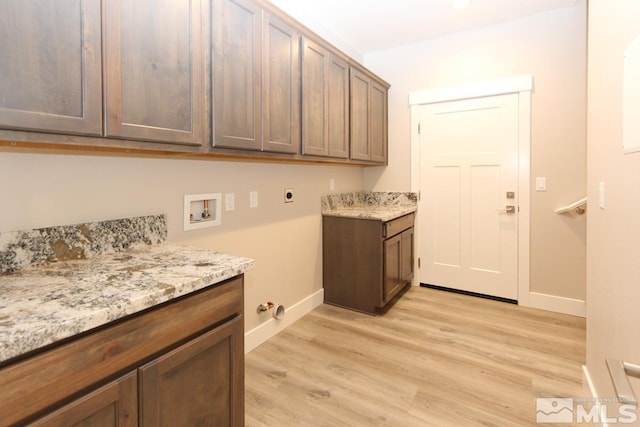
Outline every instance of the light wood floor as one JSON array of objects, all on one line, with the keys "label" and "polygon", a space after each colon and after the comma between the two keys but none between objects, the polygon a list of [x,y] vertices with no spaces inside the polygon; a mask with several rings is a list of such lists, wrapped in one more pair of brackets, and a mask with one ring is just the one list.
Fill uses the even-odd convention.
[{"label": "light wood floor", "polygon": [[412,286],[384,316],[374,317],[323,304],[279,334],[246,355],[246,426],[499,426],[540,425],[535,422],[535,397],[583,397],[581,365],[585,362],[585,321],[581,318],[531,309],[505,303]]}]

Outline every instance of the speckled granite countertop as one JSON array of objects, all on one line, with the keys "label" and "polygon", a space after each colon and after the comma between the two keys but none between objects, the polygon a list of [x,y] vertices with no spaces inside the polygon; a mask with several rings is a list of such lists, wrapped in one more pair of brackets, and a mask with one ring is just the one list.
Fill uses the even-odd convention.
[{"label": "speckled granite countertop", "polygon": [[22,270],[16,273],[0,276],[0,362],[14,357],[164,302],[244,273],[254,266],[253,260],[195,248],[164,243],[157,245],[140,247],[126,251],[98,256],[87,260],[61,262]]},{"label": "speckled granite countertop", "polygon": [[415,193],[359,192],[354,193],[347,193],[323,196],[321,200],[322,210],[322,214],[326,216],[336,216],[375,220],[379,220],[384,222],[392,220],[416,211],[417,209],[417,198]]},{"label": "speckled granite countertop", "polygon": [[248,271],[255,265],[253,260],[202,249],[166,243],[166,225],[164,215],[151,216],[16,232],[0,233],[0,270],[6,273],[0,275],[0,363],[7,360],[194,291],[210,286]]}]

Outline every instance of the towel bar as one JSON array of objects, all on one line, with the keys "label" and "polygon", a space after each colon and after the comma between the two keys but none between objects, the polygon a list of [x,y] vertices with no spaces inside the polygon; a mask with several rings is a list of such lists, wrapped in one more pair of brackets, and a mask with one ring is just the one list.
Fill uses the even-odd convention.
[{"label": "towel bar", "polygon": [[568,205],[562,207],[555,210],[555,213],[560,214],[568,213],[569,212],[575,209],[577,213],[581,214],[585,211],[583,207],[587,204],[587,197],[585,197],[581,199]]}]

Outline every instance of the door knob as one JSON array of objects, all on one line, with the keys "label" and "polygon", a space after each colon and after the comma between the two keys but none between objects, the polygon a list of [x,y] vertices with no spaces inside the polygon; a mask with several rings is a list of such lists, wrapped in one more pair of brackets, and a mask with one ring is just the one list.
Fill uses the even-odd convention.
[{"label": "door knob", "polygon": [[516,211],[516,209],[514,205],[508,205],[504,207],[506,208],[498,209],[497,208],[497,212],[510,214],[514,214]]}]

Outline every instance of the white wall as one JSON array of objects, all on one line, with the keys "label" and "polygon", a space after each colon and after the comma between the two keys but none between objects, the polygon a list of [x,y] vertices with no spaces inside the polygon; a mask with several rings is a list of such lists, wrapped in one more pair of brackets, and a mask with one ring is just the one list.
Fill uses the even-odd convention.
[{"label": "white wall", "polygon": [[[600,209],[595,203],[591,206],[588,219],[587,288],[587,365],[599,397],[613,397],[614,393],[605,364],[606,357],[640,364],[640,153],[626,155],[622,153],[622,83],[624,50],[640,32],[640,3],[636,0],[596,0],[589,3],[589,69],[588,152],[588,196],[590,200],[598,200],[598,187],[600,182],[605,182],[605,209]],[[636,396],[640,398],[640,389],[636,388]]]},{"label": "white wall", "polygon": [[[167,214],[169,240],[256,259],[256,267],[245,275],[245,327],[247,331],[270,319],[268,315],[258,315],[255,310],[259,303],[270,300],[289,307],[322,289],[320,196],[329,192],[329,180],[334,177],[337,192],[362,190],[362,167],[299,165],[164,159],[65,155],[0,152],[0,232],[159,213]],[[216,227],[183,232],[183,195],[210,192],[235,193],[235,211],[222,212],[222,224]],[[295,188],[295,202],[290,204],[283,204],[284,188]],[[249,192],[254,190],[259,192],[259,208],[249,209]]]},{"label": "white wall", "polygon": [[410,114],[407,97],[411,92],[530,74],[534,76],[534,90],[532,98],[532,139],[531,162],[532,177],[545,176],[548,180],[548,192],[535,192],[531,182],[531,291],[560,297],[585,300],[586,221],[584,217],[574,218],[560,217],[552,212],[557,208],[585,196],[586,162],[586,0],[579,0],[575,7],[562,9],[495,25],[416,43],[365,56],[365,65],[391,84],[389,99],[389,166],[364,169],[365,188],[383,191],[410,190]]},{"label": "white wall", "polygon": [[[361,63],[363,62],[363,54],[354,48],[340,36],[333,31],[324,23],[317,19],[305,4],[305,0],[267,0],[271,3],[298,21],[330,43],[352,58]],[[340,14],[340,11],[335,12]]]}]

